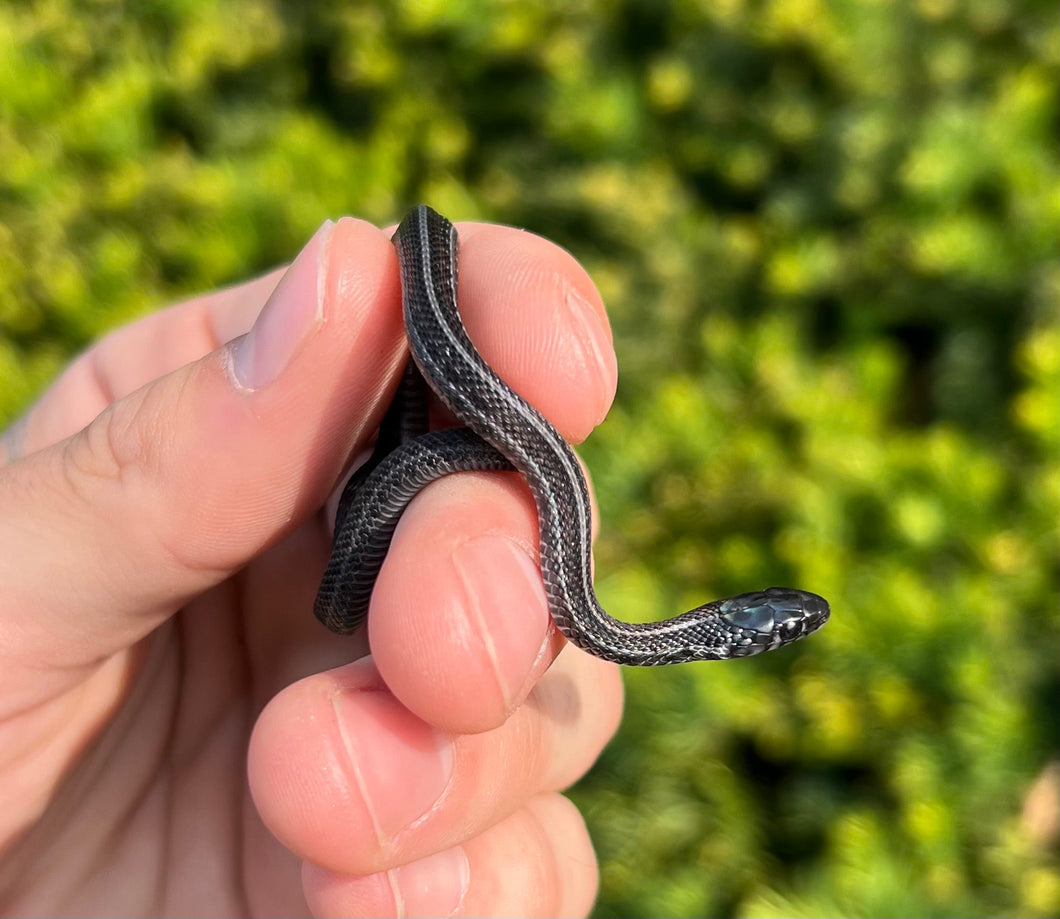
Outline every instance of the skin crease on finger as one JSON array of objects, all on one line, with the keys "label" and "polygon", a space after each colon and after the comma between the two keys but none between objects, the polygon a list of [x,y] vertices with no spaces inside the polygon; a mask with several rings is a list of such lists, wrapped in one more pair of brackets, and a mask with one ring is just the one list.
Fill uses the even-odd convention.
[{"label": "skin crease on finger", "polygon": [[[25,888],[35,872],[16,871],[25,912],[108,913],[120,910],[107,878],[132,873],[138,884],[123,883],[121,901],[128,912],[248,912],[251,898],[301,912],[300,894],[283,893],[295,864],[269,838],[246,800],[242,764],[249,728],[267,697],[292,680],[329,682],[327,668],[354,655],[353,646],[321,631],[308,612],[326,548],[321,517],[312,513],[343,463],[353,424],[378,415],[382,382],[357,391],[354,374],[401,366],[388,334],[360,344],[374,359],[349,363],[354,337],[340,322],[325,322],[276,390],[244,396],[258,413],[217,414],[243,426],[196,423],[195,386],[221,381],[222,362],[207,354],[185,382],[181,369],[225,333],[246,329],[246,299],[239,290],[210,296],[209,305],[169,311],[170,331],[161,317],[116,334],[77,371],[59,381],[30,416],[22,447],[27,454],[58,440],[114,396],[129,393],[153,379],[151,361],[124,361],[123,356],[147,341],[156,357],[153,374],[176,373],[181,400],[145,399],[122,420],[131,432],[145,420],[154,425],[140,447],[161,443],[167,452],[145,457],[157,479],[139,479],[139,488],[179,486],[161,518],[195,536],[196,557],[242,568],[236,576],[202,592],[201,585],[226,573],[205,565],[187,573],[197,595],[148,641],[163,665],[118,673],[111,689],[134,697],[136,718],[118,717],[92,749],[94,767],[60,789],[61,811],[52,808],[23,854],[47,850],[50,891]],[[463,711],[449,726],[500,728],[456,741],[452,780],[440,804],[383,855],[369,819],[328,827],[334,849],[383,870],[480,838],[540,791],[566,786],[587,769],[618,722],[621,695],[615,668],[590,659],[573,668],[558,664],[518,703],[562,642],[556,637],[537,658],[549,624],[539,609],[526,684],[506,692],[483,644],[475,667],[467,658]],[[520,392],[551,415],[568,438],[582,439],[602,415],[613,394],[613,371],[608,370],[609,332],[593,285],[570,256],[543,240],[517,230],[468,225],[461,267],[461,308],[487,356]],[[322,762],[311,758],[313,724],[293,719],[268,757],[295,759],[302,767],[257,799],[264,816],[280,814],[278,832],[284,840],[319,827],[319,813],[283,813],[283,798],[318,781]],[[487,536],[500,535],[533,561],[533,512],[520,485],[501,475],[485,484],[469,476],[461,513],[472,519],[477,499],[491,523]],[[69,559],[67,584],[113,583],[147,591],[144,573],[162,570],[145,553],[151,528],[129,526],[139,537],[103,561],[122,564],[128,576],[107,578],[94,547],[88,556],[92,577],[78,577],[76,551]],[[87,640],[103,625],[135,633],[141,621],[117,618],[138,613],[129,597],[95,598],[100,620],[88,603],[69,603]],[[403,681],[404,702],[419,715],[430,708],[432,687]],[[176,579],[145,601],[154,616],[167,598],[192,591]],[[78,503],[63,504],[67,551],[81,544],[73,531]],[[172,438],[145,413],[168,406],[165,422],[195,436]],[[420,500],[423,525],[429,526],[447,491]],[[95,532],[124,512],[116,501],[89,520]],[[257,481],[249,473],[261,466],[275,477],[298,472],[299,482]],[[83,713],[64,722],[66,732],[83,735],[91,723]],[[160,890],[174,897],[193,888],[203,901],[154,900]],[[361,233],[353,221],[338,222],[332,240]],[[12,876],[0,872],[0,905]],[[158,700],[165,718],[139,707]],[[85,379],[92,379],[91,399],[80,404]],[[400,629],[383,644],[410,640]],[[204,462],[221,449],[227,463]],[[224,530],[203,541],[202,527]],[[283,824],[287,816],[304,825],[297,831]],[[103,803],[110,820],[100,824],[98,807]],[[315,803],[336,808],[326,792]],[[310,728],[309,743],[291,734]],[[166,576],[180,575],[170,556]],[[559,659],[586,657],[570,648]],[[438,671],[438,681],[454,680],[452,672]],[[53,832],[65,845],[47,845]],[[202,334],[206,315],[214,331]]]}]

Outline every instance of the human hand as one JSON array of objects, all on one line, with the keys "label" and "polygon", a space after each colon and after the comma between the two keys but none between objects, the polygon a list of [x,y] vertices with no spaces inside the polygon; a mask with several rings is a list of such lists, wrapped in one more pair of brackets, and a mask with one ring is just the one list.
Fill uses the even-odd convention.
[{"label": "human hand", "polygon": [[[287,271],[173,307],[117,331],[79,358],[0,443],[0,912],[21,915],[582,915],[595,897],[596,863],[580,816],[558,792],[583,774],[617,726],[622,700],[617,670],[566,645],[552,626],[536,566],[536,515],[527,491],[513,474],[463,474],[436,482],[414,500],[398,529],[373,597],[369,639],[333,637],[309,613],[330,546],[330,520],[321,509],[351,451],[362,449],[382,415],[405,358],[396,257],[385,233],[362,222],[344,219],[319,231]],[[614,393],[615,366],[606,319],[593,285],[569,255],[538,237],[501,227],[463,225],[460,307],[472,337],[490,364],[573,441],[600,422]]]}]

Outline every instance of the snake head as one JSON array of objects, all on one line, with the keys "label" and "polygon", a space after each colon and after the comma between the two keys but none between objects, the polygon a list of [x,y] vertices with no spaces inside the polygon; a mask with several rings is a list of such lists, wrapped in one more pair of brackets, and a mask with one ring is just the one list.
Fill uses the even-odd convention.
[{"label": "snake head", "polygon": [[825,599],[813,593],[789,588],[772,587],[762,591],[746,593],[721,601],[718,606],[718,614],[740,637],[735,641],[734,656],[748,656],[791,643],[819,629],[829,619],[830,607]]}]

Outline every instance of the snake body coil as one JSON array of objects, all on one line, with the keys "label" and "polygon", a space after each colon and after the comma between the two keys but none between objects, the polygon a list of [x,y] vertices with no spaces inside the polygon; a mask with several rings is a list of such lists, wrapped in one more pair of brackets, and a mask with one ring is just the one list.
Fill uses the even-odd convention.
[{"label": "snake body coil", "polygon": [[[341,498],[331,557],[314,606],[317,617],[334,632],[347,633],[361,625],[367,615],[371,591],[399,517],[413,496],[431,480],[456,471],[514,469],[524,477],[535,499],[539,521],[540,566],[550,609],[557,626],[572,643],[601,658],[623,664],[653,665],[743,657],[786,645],[820,628],[829,618],[829,606],[821,596],[800,590],[775,587],[708,603],[670,619],[651,623],[628,623],[611,618],[599,605],[591,582],[591,516],[588,489],[572,449],[547,420],[498,377],[472,345],[458,313],[456,292],[458,236],[451,223],[424,205],[407,214],[394,236],[400,263],[406,331],[412,356],[398,394],[386,415],[372,459],[351,478]],[[427,433],[425,381],[466,428]]]}]

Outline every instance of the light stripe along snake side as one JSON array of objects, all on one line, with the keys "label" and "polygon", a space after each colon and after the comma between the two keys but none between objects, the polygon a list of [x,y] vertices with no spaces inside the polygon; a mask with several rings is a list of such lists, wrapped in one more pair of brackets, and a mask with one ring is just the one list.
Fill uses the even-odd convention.
[{"label": "light stripe along snake side", "polygon": [[[654,665],[743,657],[784,646],[820,628],[829,618],[829,604],[817,594],[777,586],[705,604],[673,618],[650,623],[628,623],[609,616],[598,603],[591,580],[591,523],[589,491],[572,449],[550,423],[497,376],[472,345],[457,310],[457,231],[445,218],[422,204],[407,214],[393,237],[399,259],[406,333],[412,357],[382,425],[372,457],[350,478],[340,499],[331,556],[314,605],[317,617],[334,632],[350,633],[367,618],[372,588],[401,514],[414,495],[436,478],[457,471],[515,469],[526,481],[536,503],[540,538],[540,567],[550,610],[558,628],[572,643],[597,657],[627,665]],[[427,432],[427,384],[465,427]]]}]

